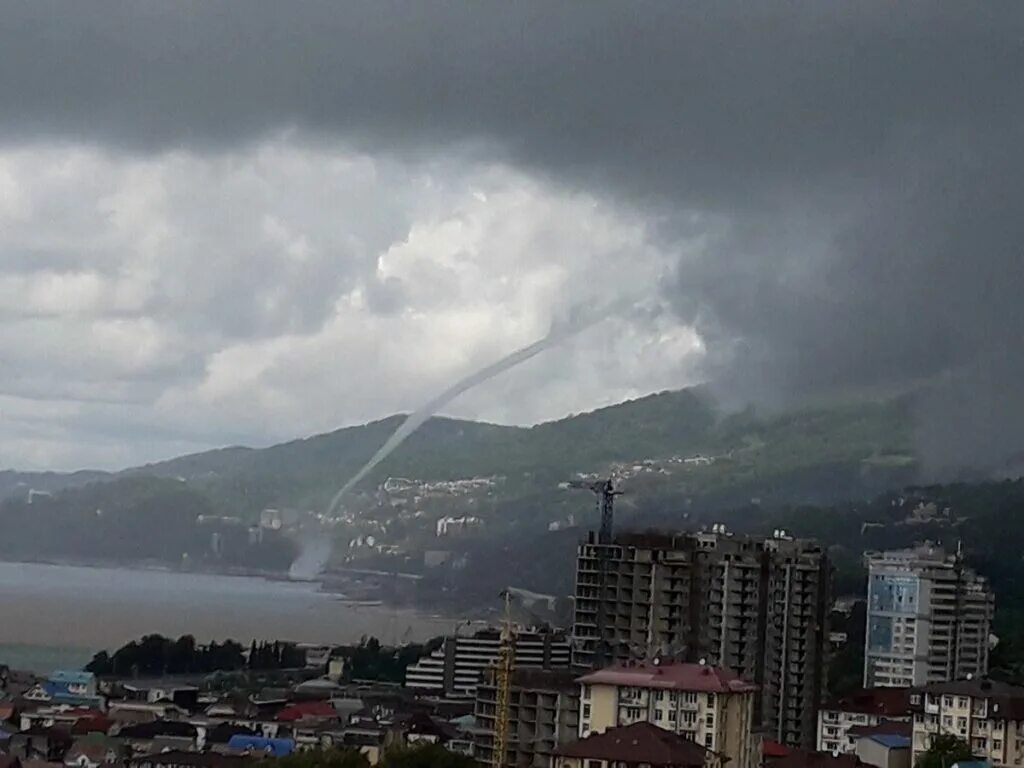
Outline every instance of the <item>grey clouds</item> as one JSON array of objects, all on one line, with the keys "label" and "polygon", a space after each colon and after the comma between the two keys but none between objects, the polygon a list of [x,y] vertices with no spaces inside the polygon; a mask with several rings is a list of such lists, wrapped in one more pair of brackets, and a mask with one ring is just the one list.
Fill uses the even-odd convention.
[{"label": "grey clouds", "polygon": [[[180,148],[213,155],[281,131],[296,130],[310,142],[341,140],[364,152],[428,165],[434,155],[501,161],[560,187],[601,195],[641,212],[651,223],[650,240],[659,251],[679,254],[673,282],[655,288],[705,340],[704,371],[729,398],[783,402],[863,388],[899,389],[928,383],[922,403],[922,448],[934,468],[998,465],[1021,448],[1024,414],[1021,288],[1024,284],[1024,225],[1018,212],[1024,168],[1024,8],[1015,3],[553,3],[385,2],[61,3],[33,0],[0,5],[0,141],[84,142],[136,157]],[[299,326],[315,326],[333,294],[317,281],[305,287],[318,302],[293,311]],[[392,285],[378,298],[394,312],[404,298]]]}]

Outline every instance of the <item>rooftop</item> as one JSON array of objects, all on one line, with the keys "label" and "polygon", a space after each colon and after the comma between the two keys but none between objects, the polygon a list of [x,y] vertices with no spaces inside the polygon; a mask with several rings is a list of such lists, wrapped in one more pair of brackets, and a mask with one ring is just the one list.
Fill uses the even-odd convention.
[{"label": "rooftop", "polygon": [[821,709],[888,716],[905,716],[910,714],[910,688],[872,688],[863,689],[828,702]]},{"label": "rooftop", "polygon": [[89,672],[74,670],[56,670],[48,678],[51,683],[88,685],[94,681],[95,677],[93,673]]},{"label": "rooftop", "polygon": [[615,665],[587,674],[577,680],[581,683],[592,685],[610,685],[624,687],[655,688],[717,693],[739,693],[754,692],[757,688],[726,668],[690,663],[644,663],[638,664]]},{"label": "rooftop", "polygon": [[908,721],[900,721],[884,720],[875,725],[859,725],[849,728],[848,735],[859,737],[873,737],[879,735],[895,735],[908,737],[912,735],[912,724]]},{"label": "rooftop", "polygon": [[673,766],[677,768],[699,768],[704,765],[708,750],[694,742],[647,722],[639,722],[628,726],[615,728],[556,748],[555,754],[560,756],[599,760],[618,763],[635,764],[643,763],[652,766]]},{"label": "rooftop", "polygon": [[909,748],[911,744],[911,738],[905,735],[889,734],[876,734],[869,737],[872,740],[890,749],[901,748]]},{"label": "rooftop", "polygon": [[837,755],[829,752],[820,752],[795,749],[791,749],[788,755],[770,760],[771,768],[861,768],[866,765],[854,754],[850,753]]}]

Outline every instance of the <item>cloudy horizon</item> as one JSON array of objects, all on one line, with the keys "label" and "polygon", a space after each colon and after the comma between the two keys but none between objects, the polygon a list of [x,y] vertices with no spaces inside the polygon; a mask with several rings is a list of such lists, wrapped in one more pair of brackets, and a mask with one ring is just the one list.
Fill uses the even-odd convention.
[{"label": "cloudy horizon", "polygon": [[1016,211],[1024,168],[1024,8],[1007,2],[971,7],[924,3],[631,3],[173,2],[0,0],[0,459],[0,469],[120,468],[228,444],[264,445],[413,410],[454,381],[541,337],[574,309],[637,296],[633,307],[456,400],[446,414],[527,425],[654,392],[709,381],[725,402],[787,404],[830,393],[933,382],[920,415],[920,452],[937,467],[995,463],[1024,448],[1024,393],[1020,392],[1024,223]]}]

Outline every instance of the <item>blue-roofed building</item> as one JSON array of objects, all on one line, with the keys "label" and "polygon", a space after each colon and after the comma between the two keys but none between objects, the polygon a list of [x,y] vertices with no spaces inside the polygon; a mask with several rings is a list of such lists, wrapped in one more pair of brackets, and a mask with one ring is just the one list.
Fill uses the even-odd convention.
[{"label": "blue-roofed building", "polygon": [[52,673],[47,680],[49,687],[53,694],[64,695],[93,697],[97,695],[97,682],[95,676],[92,672],[59,670]]},{"label": "blue-roofed building", "polygon": [[235,735],[229,739],[227,747],[231,752],[253,754],[263,754],[275,757],[283,757],[292,753],[295,748],[294,740],[288,739],[241,735]]},{"label": "blue-roofed building", "polygon": [[910,736],[904,733],[873,733],[862,736],[857,739],[855,752],[858,759],[863,763],[880,768],[911,768],[911,751],[912,740]]},{"label": "blue-roofed building", "polygon": [[79,671],[56,671],[50,675],[48,679],[34,686],[23,695],[27,701],[39,703],[45,702],[90,707],[102,710],[106,704],[104,698],[98,694],[96,677],[91,673]]}]

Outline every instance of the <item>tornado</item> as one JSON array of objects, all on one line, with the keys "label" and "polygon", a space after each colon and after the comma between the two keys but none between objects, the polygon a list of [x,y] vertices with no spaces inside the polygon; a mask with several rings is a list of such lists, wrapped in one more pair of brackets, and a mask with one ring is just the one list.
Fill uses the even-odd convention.
[{"label": "tornado", "polygon": [[[343,485],[333,496],[327,509],[326,516],[333,516],[345,495],[371,472],[432,416],[465,392],[515,367],[547,350],[564,342],[604,319],[612,307],[607,306],[598,311],[588,312],[571,312],[568,320],[562,323],[555,323],[546,336],[463,378],[430,400],[410,415],[406,419],[362,468]],[[321,572],[330,556],[330,546],[313,548],[304,547],[302,552],[289,571],[292,578],[313,579]]]}]

